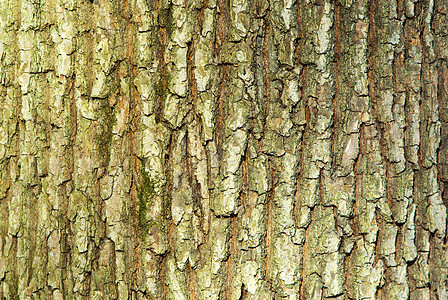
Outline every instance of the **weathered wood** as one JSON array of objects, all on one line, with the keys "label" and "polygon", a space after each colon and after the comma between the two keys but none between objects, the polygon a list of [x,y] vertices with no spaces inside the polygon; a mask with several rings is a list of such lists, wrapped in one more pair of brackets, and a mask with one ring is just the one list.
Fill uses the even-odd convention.
[{"label": "weathered wood", "polygon": [[424,299],[448,299],[447,285],[448,267],[447,235],[448,179],[448,4],[446,0],[252,0],[114,0],[2,0],[0,6],[0,299]]}]

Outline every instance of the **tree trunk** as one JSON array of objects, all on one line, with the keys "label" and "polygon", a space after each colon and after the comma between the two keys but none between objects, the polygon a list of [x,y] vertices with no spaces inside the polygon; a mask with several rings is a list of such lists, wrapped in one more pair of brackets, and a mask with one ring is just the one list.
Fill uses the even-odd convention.
[{"label": "tree trunk", "polygon": [[0,299],[236,299],[448,299],[447,203],[448,199],[448,0],[93,0],[1,0],[0,11]]}]

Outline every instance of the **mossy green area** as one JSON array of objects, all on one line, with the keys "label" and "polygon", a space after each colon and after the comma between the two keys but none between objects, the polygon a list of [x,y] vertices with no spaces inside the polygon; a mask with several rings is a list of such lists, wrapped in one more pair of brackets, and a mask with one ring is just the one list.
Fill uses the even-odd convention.
[{"label": "mossy green area", "polygon": [[143,237],[148,232],[151,227],[155,226],[159,227],[161,225],[155,220],[147,218],[148,207],[152,200],[156,192],[155,191],[156,182],[151,177],[145,168],[145,164],[143,162],[141,169],[141,183],[138,189],[138,207],[137,212],[139,231],[140,236]]},{"label": "mossy green area", "polygon": [[[162,99],[166,99],[167,93],[167,89],[165,88],[164,87],[163,79],[162,76],[154,86],[155,94],[157,97],[161,97]],[[165,76],[165,80],[167,81],[169,80],[168,76]]]},{"label": "mossy green area", "polygon": [[103,99],[98,99],[93,101],[98,101],[97,106],[98,107],[97,114],[97,128],[95,136],[95,140],[96,140],[99,158],[101,162],[101,167],[106,167],[109,165],[110,157],[110,146],[112,141],[113,133],[113,128],[117,121],[113,109],[109,104],[107,100]]},{"label": "mossy green area", "polygon": [[172,10],[170,5],[167,9],[162,9],[160,14],[159,17],[159,24],[166,29],[167,36],[171,36],[171,35],[174,30],[174,21],[172,15]]},{"label": "mossy green area", "polygon": [[[19,294],[18,283],[18,279],[15,278],[15,280],[11,281],[10,285],[9,283],[9,288],[11,292],[11,299],[14,300],[18,300],[20,299]],[[16,277],[18,276],[13,276]]]}]

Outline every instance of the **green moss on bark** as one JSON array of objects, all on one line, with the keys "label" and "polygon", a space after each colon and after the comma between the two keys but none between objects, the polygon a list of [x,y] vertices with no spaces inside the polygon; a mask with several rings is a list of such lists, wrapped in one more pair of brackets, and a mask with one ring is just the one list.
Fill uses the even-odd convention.
[{"label": "green moss on bark", "polygon": [[141,169],[141,183],[139,187],[137,192],[138,198],[138,203],[137,216],[138,220],[139,232],[141,238],[145,237],[148,232],[150,228],[155,227],[164,232],[163,219],[167,216],[166,212],[167,210],[164,204],[163,211],[159,218],[155,219],[148,217],[148,211],[155,196],[157,196],[156,186],[160,183],[158,178],[154,178],[147,172],[145,168],[145,164],[143,162]]},{"label": "green moss on bark", "polygon": [[172,10],[170,5],[167,9],[162,9],[160,14],[159,17],[159,24],[166,29],[167,35],[167,36],[171,36],[171,35],[174,30],[174,21],[172,15]]},{"label": "green moss on bark", "polygon": [[113,136],[113,128],[117,121],[113,109],[106,100],[100,99],[98,104],[98,108],[97,112],[98,116],[97,123],[97,128],[95,136],[98,151],[97,152],[100,160],[102,161],[101,166],[106,168],[109,164],[110,158],[110,149]]}]

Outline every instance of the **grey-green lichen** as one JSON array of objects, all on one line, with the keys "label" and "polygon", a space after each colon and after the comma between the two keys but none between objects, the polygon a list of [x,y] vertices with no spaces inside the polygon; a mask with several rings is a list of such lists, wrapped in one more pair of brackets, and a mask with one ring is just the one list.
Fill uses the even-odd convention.
[{"label": "grey-green lichen", "polygon": [[111,146],[113,135],[112,131],[117,121],[114,109],[109,105],[109,101],[106,99],[93,99],[96,103],[97,111],[96,109],[97,117],[97,126],[95,134],[95,140],[97,144],[97,154],[99,159],[103,160],[102,167],[109,165]]},{"label": "grey-green lichen", "polygon": [[138,187],[137,192],[138,203],[137,208],[138,230],[140,237],[143,238],[147,235],[152,227],[156,227],[160,229],[160,230],[164,230],[164,226],[163,221],[166,215],[166,209],[162,209],[165,213],[160,216],[159,220],[149,217],[148,210],[151,205],[153,199],[157,192],[156,190],[159,183],[157,179],[151,177],[145,167],[145,163],[142,163],[141,171],[140,176],[141,181]]}]

